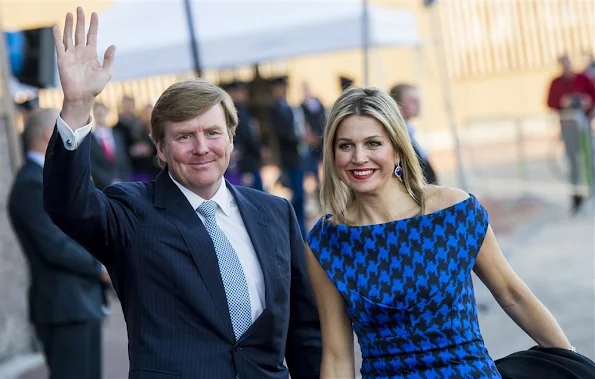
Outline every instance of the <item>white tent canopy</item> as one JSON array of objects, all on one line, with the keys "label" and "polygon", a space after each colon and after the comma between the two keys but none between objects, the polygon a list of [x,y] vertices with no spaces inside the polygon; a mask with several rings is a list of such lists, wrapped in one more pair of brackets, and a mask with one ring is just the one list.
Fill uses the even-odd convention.
[{"label": "white tent canopy", "polygon": [[[364,44],[362,31],[363,7],[362,2],[358,0],[190,0],[192,10],[201,68],[223,68],[325,52],[361,48]],[[161,74],[187,72],[193,70],[193,64],[188,23],[183,0],[114,0],[113,4],[99,14],[100,22],[98,49],[100,56],[109,45],[114,44],[117,48],[113,80],[122,80]],[[370,4],[368,8],[368,46],[417,46],[419,42],[415,17],[412,11]]]}]

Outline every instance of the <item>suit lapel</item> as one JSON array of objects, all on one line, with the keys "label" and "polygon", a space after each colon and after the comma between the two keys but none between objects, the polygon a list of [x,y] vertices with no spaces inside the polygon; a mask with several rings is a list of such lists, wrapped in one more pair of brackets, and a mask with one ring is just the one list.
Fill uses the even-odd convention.
[{"label": "suit lapel", "polygon": [[202,222],[179,189],[172,181],[167,170],[163,170],[156,179],[156,186],[154,204],[157,208],[163,209],[167,218],[174,223],[179,230],[197,267],[226,326],[227,331],[232,339],[234,335],[229,313],[225,292],[221,277],[216,255],[212,241]]},{"label": "suit lapel", "polygon": [[269,227],[271,224],[270,218],[261,211],[254,203],[249,200],[237,189],[232,184],[226,183],[229,189],[235,199],[245,226],[261,266],[263,273],[265,288],[265,306],[262,313],[259,317],[242,336],[240,340],[247,338],[258,326],[257,325],[269,307],[269,303],[273,301],[273,293],[277,278],[277,270],[273,255],[265,242],[274,240]]}]

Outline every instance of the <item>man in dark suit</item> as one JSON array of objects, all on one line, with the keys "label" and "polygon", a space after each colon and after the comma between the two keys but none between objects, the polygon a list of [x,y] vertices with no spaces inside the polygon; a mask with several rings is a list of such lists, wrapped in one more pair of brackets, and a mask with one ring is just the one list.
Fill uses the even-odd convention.
[{"label": "man in dark suit", "polygon": [[89,181],[89,152],[90,112],[94,101],[111,77],[115,48],[109,47],[101,66],[96,59],[97,15],[92,15],[88,38],[85,42],[84,12],[79,7],[74,44],[72,40],[73,17],[66,18],[64,40],[54,28],[60,77],[65,100],[46,157],[44,172],[44,206],[56,224],[85,247],[106,266],[121,302],[128,329],[131,379],[177,378],[182,379],[208,378],[273,379],[289,378],[283,362],[285,357],[293,379],[319,377],[321,354],[319,321],[304,261],[303,240],[291,205],[285,200],[254,189],[230,185],[223,178],[233,147],[232,137],[237,125],[237,116],[231,100],[223,90],[202,80],[192,80],[171,85],[158,99],[152,115],[152,134],[164,169],[154,182],[115,184],[100,192]]},{"label": "man in dark suit", "polygon": [[238,125],[234,139],[235,149],[238,154],[237,166],[242,176],[242,184],[263,191],[263,186],[260,170],[262,165],[261,150],[262,146],[260,136],[260,128],[257,121],[253,116],[248,104],[248,92],[247,83],[240,81],[233,81],[223,85],[222,88],[226,90],[232,99],[237,110],[238,118]]},{"label": "man in dark suit", "polygon": [[294,111],[289,105],[286,98],[287,88],[287,77],[279,77],[271,80],[271,85],[273,100],[270,110],[270,118],[277,141],[281,168],[283,174],[289,182],[290,188],[292,192],[292,204],[295,210],[299,225],[304,237],[306,233],[305,226],[305,202],[303,185],[304,179],[304,162],[300,151],[303,139],[296,129],[296,123]]},{"label": "man in dark suit", "polygon": [[101,378],[101,353],[102,281],[109,281],[107,274],[102,265],[78,244],[65,235],[50,219],[43,208],[42,178],[45,152],[58,114],[57,110],[39,109],[28,118],[24,134],[29,146],[25,163],[18,173],[9,197],[8,207],[11,223],[29,263],[31,282],[29,290],[29,314],[37,335],[42,343],[51,378],[64,379]]},{"label": "man in dark suit", "polygon": [[132,174],[132,169],[125,138],[119,130],[107,126],[107,119],[108,109],[103,103],[95,102],[93,112],[95,126],[92,133],[91,144],[91,176],[97,188],[102,189],[112,184],[124,181],[130,181]]},{"label": "man in dark suit", "polygon": [[[303,92],[304,98],[301,106],[307,130],[309,149],[308,164],[307,170],[313,174],[318,185],[320,183],[319,172],[319,166],[322,159],[323,137],[326,120],[326,111],[320,99],[312,94],[307,83],[303,82]],[[320,190],[317,188],[317,194]]]}]

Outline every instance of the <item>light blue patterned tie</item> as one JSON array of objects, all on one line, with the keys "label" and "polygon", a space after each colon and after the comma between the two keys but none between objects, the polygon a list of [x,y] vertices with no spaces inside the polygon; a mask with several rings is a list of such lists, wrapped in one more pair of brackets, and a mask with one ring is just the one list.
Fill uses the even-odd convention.
[{"label": "light blue patterned tie", "polygon": [[241,264],[237,255],[228,239],[217,224],[215,214],[217,207],[217,202],[210,200],[204,202],[198,207],[197,211],[205,217],[205,226],[213,242],[226,295],[231,320],[236,342],[250,326],[252,322],[251,317],[251,306],[247,283]]}]

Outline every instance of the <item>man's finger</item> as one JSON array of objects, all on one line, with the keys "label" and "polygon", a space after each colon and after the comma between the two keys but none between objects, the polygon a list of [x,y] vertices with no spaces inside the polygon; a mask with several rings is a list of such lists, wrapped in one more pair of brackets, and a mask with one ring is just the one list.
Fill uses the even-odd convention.
[{"label": "man's finger", "polygon": [[97,40],[98,22],[98,17],[97,15],[94,11],[91,15],[90,27],[89,28],[87,38],[87,45],[94,46],[98,45],[97,44]]},{"label": "man's finger", "polygon": [[60,33],[59,27],[57,25],[53,25],[52,29],[56,51],[59,60],[64,53],[65,49],[61,34]]},{"label": "man's finger", "polygon": [[69,11],[66,16],[64,28],[63,41],[64,46],[66,50],[67,50],[73,47],[72,35],[73,27],[73,16]]},{"label": "man's finger", "polygon": [[77,18],[75,36],[75,46],[79,46],[85,44],[85,16],[82,7],[77,7]]}]

